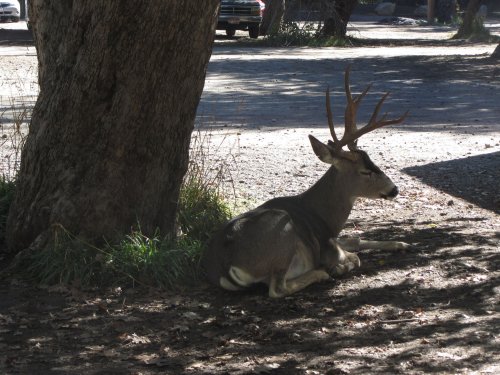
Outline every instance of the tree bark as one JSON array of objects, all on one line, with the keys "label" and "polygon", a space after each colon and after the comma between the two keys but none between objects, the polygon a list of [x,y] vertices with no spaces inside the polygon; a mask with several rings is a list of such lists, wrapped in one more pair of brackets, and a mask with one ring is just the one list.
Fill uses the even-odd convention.
[{"label": "tree bark", "polygon": [[145,235],[152,235],[158,228],[162,234],[173,234],[180,185],[187,166],[190,137],[210,55],[214,36],[219,0],[163,0],[81,1],[31,0],[29,9],[38,55],[40,93],[33,112],[28,138],[24,149],[18,178],[16,195],[9,214],[7,226],[7,240],[10,251],[19,251],[33,244],[43,244],[54,225],[62,226],[75,235],[97,245],[105,239],[113,242],[138,224]]},{"label": "tree bark", "polygon": [[436,19],[437,17],[438,22],[445,23],[449,23],[451,22],[456,9],[456,0],[436,0],[435,13]]},{"label": "tree bark", "polygon": [[285,9],[285,0],[265,0],[266,7],[262,21],[260,27],[260,35],[266,35],[275,29],[279,27],[282,21]]},{"label": "tree bark", "polygon": [[473,23],[477,13],[481,4],[481,0],[470,0],[467,6],[463,20],[462,24],[457,32],[453,37],[455,39],[460,39],[467,38],[471,36],[473,31]]},{"label": "tree bark", "polygon": [[345,38],[347,31],[347,26],[351,15],[358,3],[358,0],[335,0],[333,4],[329,0],[327,4],[327,11],[328,15],[325,18],[324,24],[321,33],[324,36],[330,36],[340,38]]},{"label": "tree bark", "polygon": [[429,23],[434,23],[435,15],[435,1],[437,0],[428,0],[427,3],[427,19]]}]

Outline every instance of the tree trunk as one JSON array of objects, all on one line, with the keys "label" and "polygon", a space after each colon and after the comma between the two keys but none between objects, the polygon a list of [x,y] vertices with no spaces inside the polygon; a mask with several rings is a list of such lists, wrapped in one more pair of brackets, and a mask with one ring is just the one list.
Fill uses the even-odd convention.
[{"label": "tree trunk", "polygon": [[437,0],[428,0],[427,3],[427,19],[429,23],[434,23],[435,15],[435,1]]},{"label": "tree trunk", "polygon": [[20,251],[36,242],[38,247],[43,246],[53,226],[62,226],[75,235],[96,244],[106,240],[113,242],[138,224],[145,235],[152,235],[158,228],[163,235],[173,233],[180,185],[187,166],[190,137],[212,47],[219,0],[163,0],[81,1],[31,0],[29,9],[38,55],[40,93],[34,109],[28,138],[22,156],[15,198],[8,217],[7,241],[11,251]]},{"label": "tree trunk", "polygon": [[436,0],[435,13],[436,19],[437,17],[438,22],[445,23],[450,23],[456,10],[456,0]]},{"label": "tree trunk", "polygon": [[345,38],[347,31],[347,26],[351,15],[358,3],[358,0],[335,0],[333,4],[331,4],[331,0],[327,2],[327,13],[321,33],[324,36],[331,36],[339,38]]},{"label": "tree trunk", "polygon": [[260,27],[260,35],[266,35],[271,32],[275,29],[279,27],[282,21],[285,9],[285,0],[269,0],[265,1],[266,7],[262,21]]},{"label": "tree trunk", "polygon": [[473,23],[480,6],[482,0],[470,0],[467,6],[463,20],[462,24],[457,32],[453,37],[455,39],[460,39],[467,38],[471,36],[473,31]]}]

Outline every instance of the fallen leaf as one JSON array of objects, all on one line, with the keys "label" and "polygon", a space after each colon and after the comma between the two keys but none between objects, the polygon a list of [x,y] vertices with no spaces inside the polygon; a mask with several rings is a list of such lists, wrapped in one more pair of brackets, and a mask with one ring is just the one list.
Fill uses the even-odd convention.
[{"label": "fallen leaf", "polygon": [[205,365],[204,363],[200,362],[197,362],[193,363],[189,365],[188,365],[187,369],[200,369],[204,367]]},{"label": "fallen leaf", "polygon": [[253,371],[257,373],[269,373],[273,370],[277,369],[281,366],[280,365],[279,363],[269,363],[267,364],[259,365],[253,368]]},{"label": "fallen leaf", "polygon": [[202,318],[197,313],[191,312],[187,312],[183,314],[182,313],[182,318],[183,317],[189,320],[201,320]]},{"label": "fallen leaf", "polygon": [[141,354],[135,355],[133,358],[140,362],[141,362],[148,365],[153,364],[153,361],[157,360],[159,356],[157,356],[159,355],[154,353],[152,354],[147,353],[143,353]]},{"label": "fallen leaf", "polygon": [[119,336],[119,339],[125,342],[125,343],[138,344],[147,344],[151,342],[149,338],[145,336],[140,336],[135,333],[130,334],[132,335],[127,334],[123,334]]}]

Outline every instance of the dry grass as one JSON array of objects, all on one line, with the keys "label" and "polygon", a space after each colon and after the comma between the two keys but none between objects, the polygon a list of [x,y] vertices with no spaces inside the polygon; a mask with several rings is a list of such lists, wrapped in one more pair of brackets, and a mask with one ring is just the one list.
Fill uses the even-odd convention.
[{"label": "dry grass", "polygon": [[17,104],[13,98],[10,98],[6,107],[2,106],[0,114],[0,157],[1,155],[0,165],[2,178],[7,181],[15,181],[20,165],[22,150],[25,144],[28,133],[28,124],[31,118],[31,108],[23,104]]}]

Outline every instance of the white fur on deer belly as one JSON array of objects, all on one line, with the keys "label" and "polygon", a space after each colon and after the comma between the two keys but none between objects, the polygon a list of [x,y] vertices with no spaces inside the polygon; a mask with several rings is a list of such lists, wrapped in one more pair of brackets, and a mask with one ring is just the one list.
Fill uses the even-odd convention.
[{"label": "white fur on deer belly", "polygon": [[314,265],[312,255],[309,251],[299,251],[295,253],[295,254],[285,275],[285,279],[290,280],[288,279],[293,279],[313,269]]},{"label": "white fur on deer belly", "polygon": [[240,268],[235,266],[231,266],[229,270],[229,274],[232,280],[237,284],[242,287],[248,287],[252,285],[253,284],[261,282],[265,279],[261,278],[257,278],[252,275],[244,270]]}]

